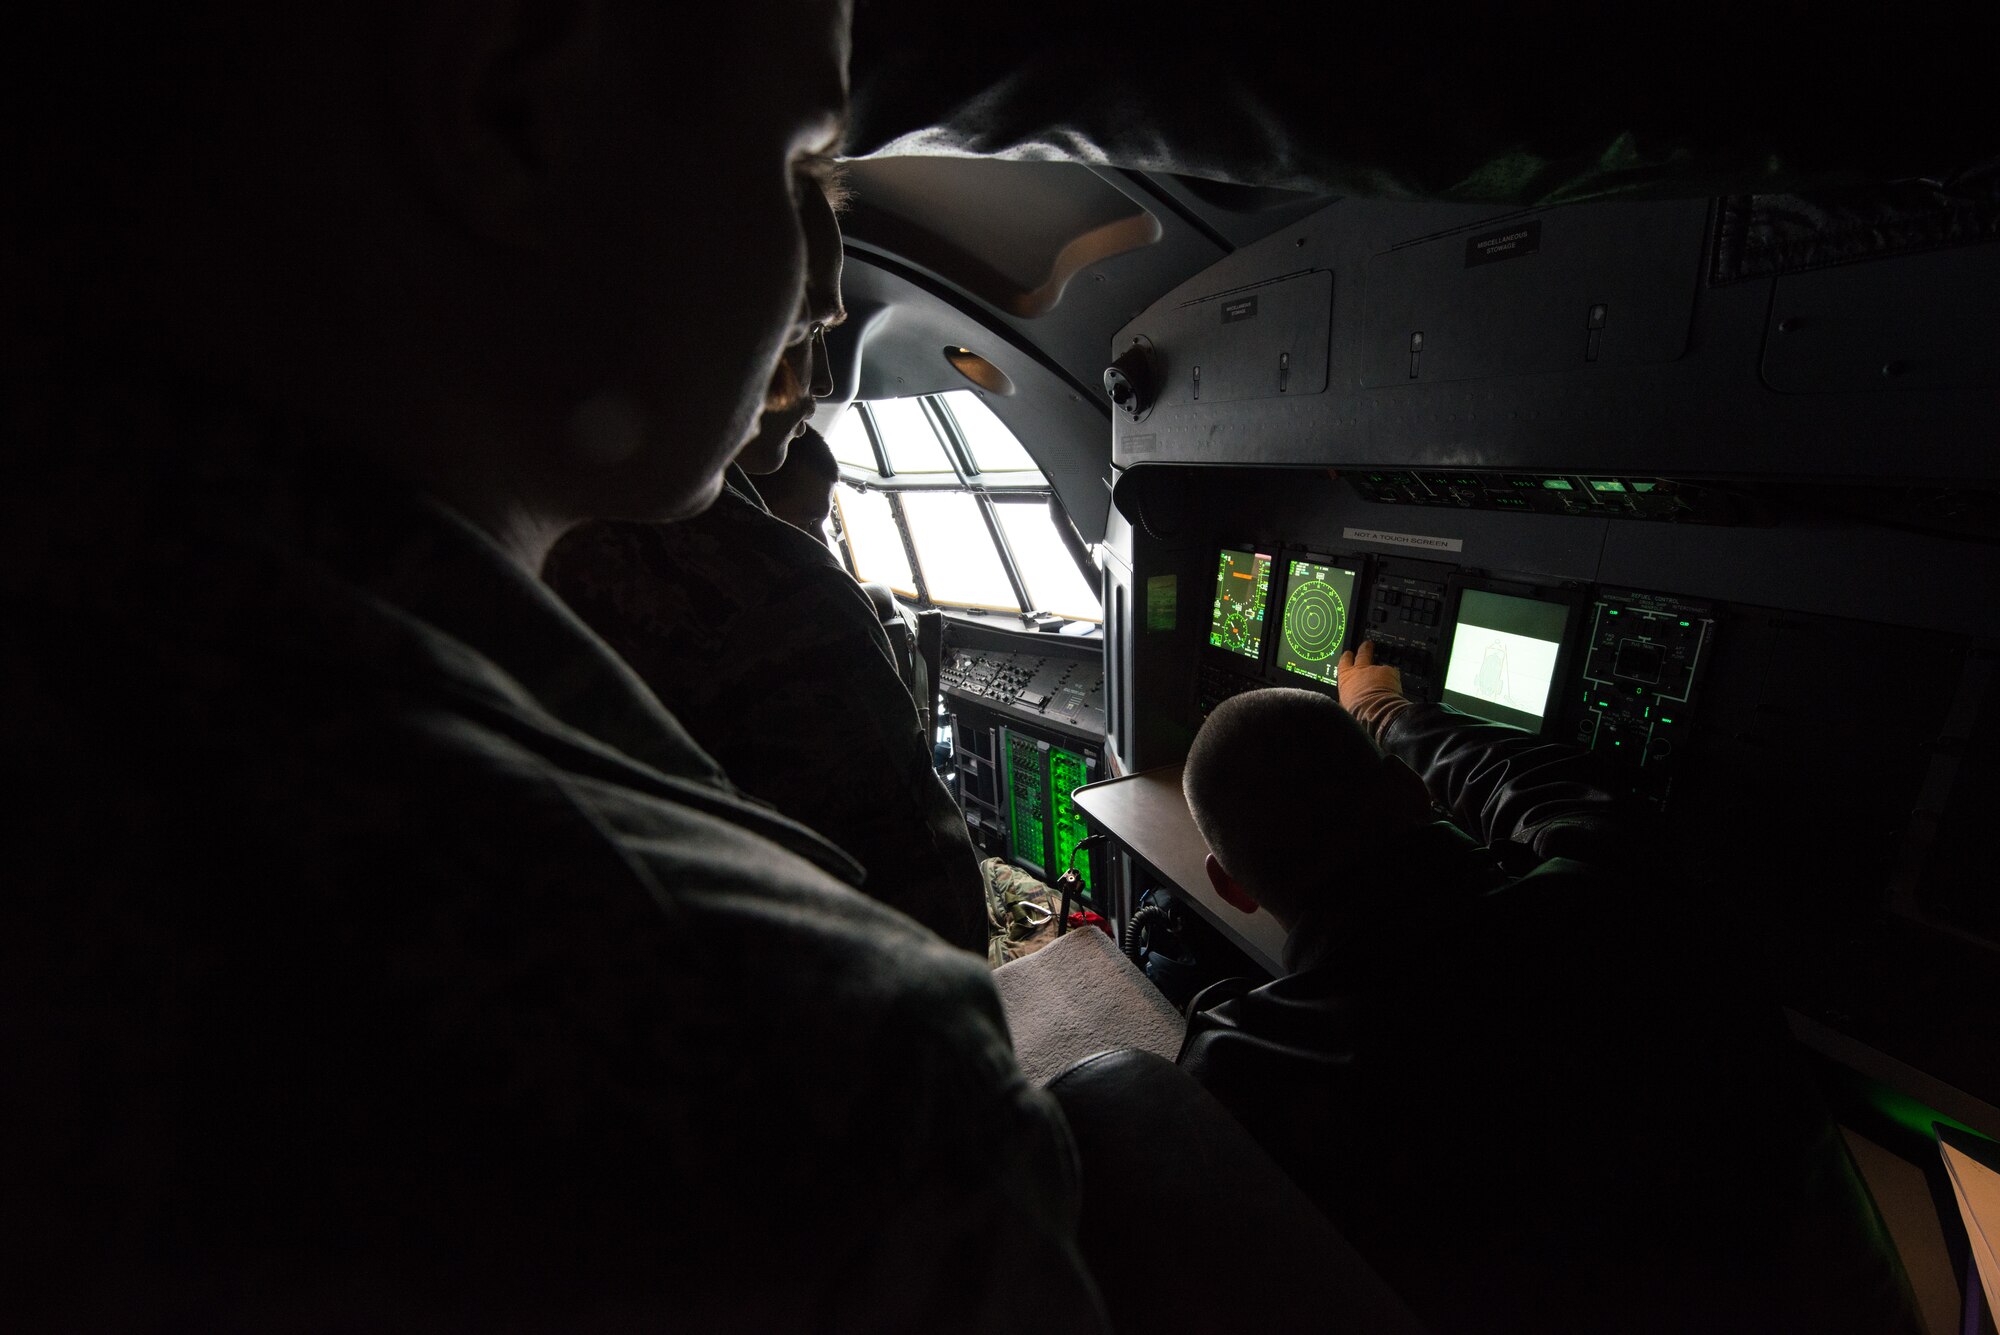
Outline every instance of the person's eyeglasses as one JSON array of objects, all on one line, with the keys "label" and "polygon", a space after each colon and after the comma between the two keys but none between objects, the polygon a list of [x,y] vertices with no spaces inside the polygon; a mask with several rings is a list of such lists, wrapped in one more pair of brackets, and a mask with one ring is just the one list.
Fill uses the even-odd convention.
[{"label": "person's eyeglasses", "polygon": [[815,321],[811,327],[809,334],[810,363],[809,372],[809,393],[814,400],[830,396],[834,392],[833,373],[826,338],[826,324]]}]

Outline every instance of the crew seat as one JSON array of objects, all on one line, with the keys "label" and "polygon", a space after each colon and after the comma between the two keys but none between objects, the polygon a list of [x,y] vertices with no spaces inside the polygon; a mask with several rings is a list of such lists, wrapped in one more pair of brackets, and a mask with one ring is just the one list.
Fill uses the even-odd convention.
[{"label": "crew seat", "polygon": [[1062,1107],[1078,1147],[1082,1181],[1079,1247],[1098,1282],[1115,1330],[1154,1335],[1211,1335],[1218,1331],[1354,1332],[1358,1335],[1420,1335],[1426,1328],[1226,1110],[1173,1062],[1152,1052],[1125,1047],[1085,1057],[1052,1077],[1046,1087]]},{"label": "crew seat", "polygon": [[919,615],[901,603],[887,585],[879,582],[864,582],[860,586],[875,608],[893,651],[898,672],[919,708],[927,729],[933,724],[932,685],[936,677],[928,666],[920,649]]}]

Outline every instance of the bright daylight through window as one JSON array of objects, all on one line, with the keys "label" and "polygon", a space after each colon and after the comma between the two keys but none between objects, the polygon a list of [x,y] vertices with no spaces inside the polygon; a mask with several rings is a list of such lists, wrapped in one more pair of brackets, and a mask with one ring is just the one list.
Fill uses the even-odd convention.
[{"label": "bright daylight through window", "polygon": [[1101,620],[1101,607],[1095,592],[1085,580],[1062,541],[1047,502],[996,502],[994,512],[1034,608],[1084,620]]},{"label": "bright daylight through window", "polygon": [[869,405],[869,411],[883,442],[891,469],[897,474],[936,473],[951,474],[953,468],[920,400],[915,397],[875,401]]},{"label": "bright daylight through window", "polygon": [[865,473],[878,473],[879,469],[861,412],[846,411],[841,413],[834,425],[825,432],[825,437],[836,460],[840,463]]},{"label": "bright daylight through window", "polygon": [[965,439],[975,467],[980,473],[1021,472],[1032,474],[1037,481],[1041,480],[1040,472],[1018,440],[978,396],[968,391],[952,391],[940,396]]},{"label": "bright daylight through window", "polygon": [[1058,525],[1068,523],[1054,504],[1049,484],[1022,443],[980,394],[958,389],[940,394],[858,402],[843,412],[827,436],[844,475],[836,495],[847,560],[861,580],[886,582],[902,596],[928,605],[1013,613],[1025,610],[1086,622],[1102,622],[1094,572],[1081,565]]},{"label": "bright daylight through window", "polygon": [[907,597],[916,598],[916,589],[888,497],[880,492],[862,492],[843,483],[836,486],[837,513],[856,577],[864,582],[881,582]]},{"label": "bright daylight through window", "polygon": [[940,604],[1019,612],[1020,606],[972,494],[958,491],[934,492],[909,491],[900,497],[931,600]]}]

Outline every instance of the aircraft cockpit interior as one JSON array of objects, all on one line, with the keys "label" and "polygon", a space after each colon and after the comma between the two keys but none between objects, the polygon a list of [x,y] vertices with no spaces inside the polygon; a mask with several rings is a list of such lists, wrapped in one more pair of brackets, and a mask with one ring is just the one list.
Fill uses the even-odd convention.
[{"label": "aircraft cockpit interior", "polygon": [[[1052,485],[1062,539],[1102,592],[1085,625],[946,607],[940,642],[947,773],[984,850],[1048,879],[1076,866],[1087,902],[1176,1006],[1219,977],[1283,975],[1285,929],[1222,900],[1200,873],[1200,847],[1091,788],[1156,775],[1166,808],[1201,723],[1224,700],[1272,686],[1337,696],[1341,655],[1369,642],[1409,695],[1588,753],[1650,820],[1646,857],[1673,861],[1685,901],[1753,958],[1846,1128],[1937,1330],[1959,1329],[1970,1251],[1920,1253],[1940,1182],[1932,1124],[2000,1133],[2000,1010],[1992,987],[2000,925],[1984,835],[2000,790],[2000,703],[1991,684],[2000,628],[2000,482],[1991,447],[2000,399],[2000,258],[1991,165],[1900,184],[1775,187],[1660,168],[1576,192],[1398,200],[1359,189],[1270,188],[1240,161],[1232,175],[1145,167],[1115,120],[1084,117],[1090,131],[1131,155],[1108,165],[1035,133],[1036,91],[994,81],[1000,129],[967,114],[853,161],[846,276],[863,331],[843,341],[860,403],[969,391],[1016,435]],[[1173,113],[1189,162],[1220,149]]]},{"label": "aircraft cockpit interior", "polygon": [[[29,1329],[1294,1330],[1570,1332],[1996,1335],[2000,1258],[2000,198],[1990,13],[1781,6],[1673,9],[842,3],[280,6],[209,0],[118,26],[37,10],[19,125],[48,131],[0,228],[10,348],[6,691],[24,881],[0,924],[0,1023],[33,1125],[0,1135],[0,1327],[19,1288]],[[894,896],[902,857],[952,888],[961,939]],[[826,514],[793,521],[756,490],[793,453]]]}]

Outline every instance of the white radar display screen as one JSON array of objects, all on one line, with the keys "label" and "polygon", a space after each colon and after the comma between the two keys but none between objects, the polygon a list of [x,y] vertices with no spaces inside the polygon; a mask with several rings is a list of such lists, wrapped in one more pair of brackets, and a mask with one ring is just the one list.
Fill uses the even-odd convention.
[{"label": "white radar display screen", "polygon": [[1278,657],[1282,669],[1331,685],[1337,681],[1337,660],[1347,643],[1357,571],[1295,558],[1288,563],[1288,577]]},{"label": "white radar display screen", "polygon": [[1463,593],[1442,692],[1443,701],[1476,716],[1535,732],[1542,730],[1570,612],[1560,604],[1469,588]]}]

